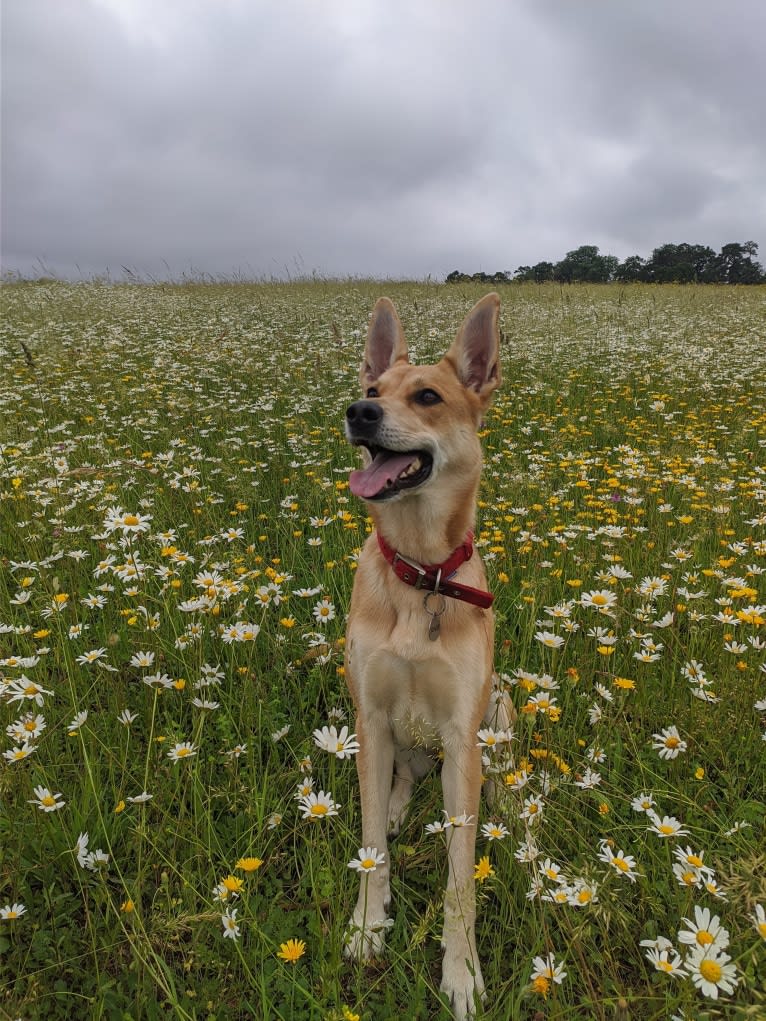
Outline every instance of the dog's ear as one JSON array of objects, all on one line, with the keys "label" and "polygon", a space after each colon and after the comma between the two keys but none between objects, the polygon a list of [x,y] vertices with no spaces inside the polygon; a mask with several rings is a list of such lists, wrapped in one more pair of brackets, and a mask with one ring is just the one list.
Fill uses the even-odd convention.
[{"label": "dog's ear", "polygon": [[488,405],[494,389],[499,385],[501,378],[499,355],[499,333],[498,326],[500,299],[497,293],[492,292],[479,301],[467,315],[454,342],[444,358],[451,363],[462,384],[478,393],[484,404]]},{"label": "dog's ear", "polygon": [[395,308],[390,299],[383,297],[376,302],[370,322],[360,374],[361,387],[364,391],[373,383],[389,368],[398,361],[408,361],[408,350],[402,327]]}]

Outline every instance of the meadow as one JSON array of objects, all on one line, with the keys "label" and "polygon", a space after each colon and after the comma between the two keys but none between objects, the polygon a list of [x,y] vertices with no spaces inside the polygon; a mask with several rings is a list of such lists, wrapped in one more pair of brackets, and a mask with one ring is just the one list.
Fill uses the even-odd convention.
[{"label": "meadow", "polygon": [[[386,957],[364,966],[343,959],[344,932],[355,898],[361,825],[353,751],[354,716],[343,678],[343,632],[356,558],[371,524],[346,483],[357,457],[343,439],[343,410],[358,393],[358,368],[370,309],[381,292],[395,300],[416,361],[441,355],[481,289],[471,285],[349,283],[162,285],[14,283],[0,289],[0,1016],[11,1021],[192,1021],[332,1021],[449,1018],[439,1001],[441,901],[449,830],[427,831],[443,815],[437,772],[422,783],[401,834],[390,846],[394,903]],[[512,285],[501,288],[504,381],[482,431],[485,461],[476,538],[496,597],[498,671],[519,712],[513,735],[482,734],[486,765],[502,794],[477,820],[478,943],[487,987],[486,1020],[766,1018],[766,287]]]}]

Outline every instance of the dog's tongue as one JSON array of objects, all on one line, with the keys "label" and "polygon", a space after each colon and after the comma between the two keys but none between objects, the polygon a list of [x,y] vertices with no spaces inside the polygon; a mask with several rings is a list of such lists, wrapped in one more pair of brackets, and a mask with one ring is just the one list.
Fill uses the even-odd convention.
[{"label": "dog's tongue", "polygon": [[415,459],[416,455],[412,453],[405,453],[399,454],[380,450],[367,468],[353,471],[349,478],[349,486],[353,494],[362,499],[371,499],[381,492],[389,482],[393,482]]}]

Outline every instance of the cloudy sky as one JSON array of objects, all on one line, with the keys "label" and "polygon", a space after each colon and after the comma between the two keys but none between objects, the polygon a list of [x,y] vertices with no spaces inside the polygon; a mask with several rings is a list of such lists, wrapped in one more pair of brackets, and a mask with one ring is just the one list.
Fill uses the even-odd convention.
[{"label": "cloudy sky", "polygon": [[2,250],[4,271],[50,271],[74,277],[127,267],[139,274],[167,277],[190,272],[254,277],[305,274],[438,278],[453,270],[512,270],[590,243],[622,258],[669,241],[710,244],[756,240],[766,263],[766,3],[759,0],[344,0],[4,0],[2,7]]}]

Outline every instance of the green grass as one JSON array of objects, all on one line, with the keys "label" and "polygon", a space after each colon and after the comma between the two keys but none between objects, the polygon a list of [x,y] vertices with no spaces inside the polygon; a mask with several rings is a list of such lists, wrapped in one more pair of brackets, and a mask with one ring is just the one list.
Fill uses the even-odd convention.
[{"label": "green grass", "polygon": [[[438,998],[444,854],[424,827],[442,814],[438,776],[427,777],[391,853],[394,912],[386,957],[366,967],[342,960],[344,928],[355,899],[354,858],[361,833],[355,766],[315,747],[312,730],[353,716],[342,674],[342,640],[356,554],[371,526],[346,484],[355,457],[342,438],[342,411],[354,396],[368,313],[380,292],[395,299],[416,360],[437,358],[480,291],[473,286],[343,284],[132,286],[14,284],[0,290],[0,721],[8,754],[24,746],[11,732],[30,716],[31,755],[0,764],[0,906],[25,905],[20,918],[0,920],[0,1015],[13,1019],[324,1019],[447,1018]],[[485,1019],[634,1019],[763,1017],[765,941],[751,917],[766,902],[764,701],[766,697],[766,289],[510,286],[501,293],[504,384],[486,421],[479,535],[498,611],[497,665],[520,712],[512,753],[528,784],[504,792],[491,818],[508,826],[509,837],[491,842],[478,833],[477,856],[488,855],[495,874],[479,885],[478,940],[488,992]],[[737,987],[715,999],[653,967],[639,941],[665,936],[686,956],[677,934],[696,907],[710,909],[727,931]],[[537,896],[526,896],[547,857],[559,865],[569,886],[587,878],[598,893],[584,908],[551,901],[558,884],[544,877]],[[341,805],[337,817],[304,822],[294,792],[309,776]],[[720,891],[678,884],[674,849],[702,854]],[[630,801],[652,793],[658,814],[679,819],[689,834],[660,839]],[[546,992],[530,987],[534,957],[552,953],[567,975]],[[675,725],[686,749],[666,762],[653,747],[653,735]],[[635,883],[600,858],[602,843],[636,859]],[[543,818],[527,830],[519,812],[530,794],[543,796]],[[221,903],[214,890],[229,875],[243,880],[239,895]],[[306,952],[293,964],[277,956],[287,939],[304,940]],[[533,709],[546,675],[553,679],[554,710]],[[66,804],[48,813],[31,803],[41,786]],[[225,940],[220,915],[233,906],[241,935]],[[608,615],[584,604],[596,591],[615,595]],[[694,660],[705,673],[707,701],[686,676]],[[77,859],[78,837],[109,860]],[[250,641],[227,641],[236,623],[252,625]],[[533,863],[514,857],[527,838],[540,853]],[[190,741],[195,754],[173,762],[167,751]],[[324,597],[335,615],[318,624],[313,611]],[[557,650],[535,637],[544,631],[565,639]],[[601,775],[596,787],[579,787],[588,767]],[[112,508],[125,515],[126,528],[106,526]],[[253,872],[236,867],[245,856],[263,860]],[[148,530],[128,531],[143,516]]]}]

